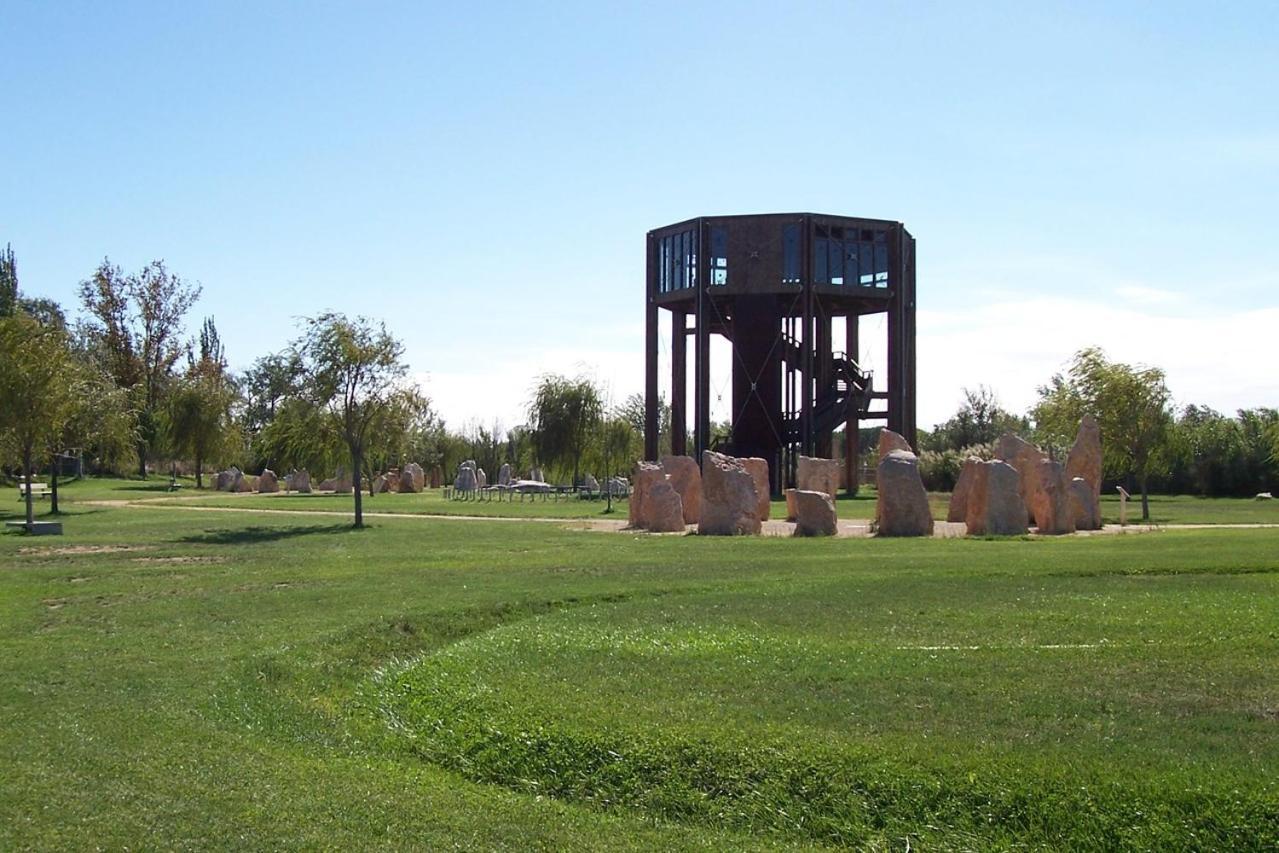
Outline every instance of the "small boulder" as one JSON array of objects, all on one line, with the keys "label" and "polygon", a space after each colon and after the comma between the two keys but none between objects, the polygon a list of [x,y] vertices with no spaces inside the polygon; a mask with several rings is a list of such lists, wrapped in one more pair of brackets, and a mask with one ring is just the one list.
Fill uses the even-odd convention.
[{"label": "small boulder", "polygon": [[232,467],[224,471],[218,473],[215,482],[214,489],[220,491],[232,491],[238,477],[242,477],[242,473],[234,465]]},{"label": "small boulder", "polygon": [[947,518],[947,522],[965,522],[967,518],[967,504],[975,478],[979,476],[978,472],[983,464],[981,460],[975,457],[970,457],[965,460],[949,502]]},{"label": "small boulder", "polygon": [[769,478],[769,468],[767,460],[757,457],[740,458],[741,463],[751,475],[755,483],[758,498],[756,515],[761,522],[769,519],[771,507],[771,486]]},{"label": "small boulder", "polygon": [[237,479],[233,487],[233,491],[239,493],[250,493],[256,491],[259,478],[254,476],[241,474]]},{"label": "small boulder", "polygon": [[793,495],[796,508],[796,521],[795,536],[834,536],[837,531],[837,522],[835,504],[833,498],[825,492],[808,490],[787,490]]},{"label": "small boulder", "polygon": [[412,471],[407,466],[399,472],[398,483],[400,493],[415,493],[419,491],[417,487],[417,481]]},{"label": "small boulder", "polygon": [[1043,459],[1034,468],[1035,483],[1031,508],[1038,532],[1042,535],[1060,535],[1075,532],[1075,519],[1071,509],[1068,483],[1065,477],[1064,467],[1059,462]]},{"label": "small boulder", "polygon": [[257,489],[259,493],[267,494],[279,492],[279,485],[277,475],[269,469],[264,469],[258,480]]},{"label": "small boulder", "polygon": [[681,498],[685,522],[692,524],[699,523],[702,489],[702,475],[695,459],[687,456],[666,455],[661,458],[661,466],[672,486],[679,494]]},{"label": "small boulder", "polygon": [[1014,536],[1027,534],[1028,530],[1025,505],[1020,496],[1020,477],[1013,466],[999,459],[980,463],[973,472],[966,502],[966,515],[965,520],[968,535]]},{"label": "small boulder", "polygon": [[839,460],[804,456],[798,456],[796,476],[796,488],[801,490],[822,492],[834,498],[838,494],[843,466]]},{"label": "small boulder", "polygon": [[668,480],[662,480],[654,483],[645,496],[644,510],[647,517],[647,529],[654,532],[664,533],[669,532],[685,532],[685,524],[681,497]]},{"label": "small boulder", "polygon": [[878,457],[881,461],[890,453],[898,450],[913,453],[913,450],[904,437],[893,431],[886,429],[881,429],[877,445]]},{"label": "small boulder", "polygon": [[879,536],[932,536],[934,523],[928,503],[927,493],[922,482],[915,454],[904,450],[893,450],[881,459],[877,471],[877,496],[876,517],[877,531]]},{"label": "small boulder", "polygon": [[1071,512],[1076,530],[1099,530],[1103,527],[1099,509],[1099,502],[1094,496],[1091,486],[1088,481],[1081,477],[1075,477],[1068,482],[1068,496]]},{"label": "small boulder", "polygon": [[704,451],[702,470],[702,500],[698,532],[702,535],[752,535],[761,533],[761,520],[758,515],[759,497],[756,481],[740,459],[711,451]]}]

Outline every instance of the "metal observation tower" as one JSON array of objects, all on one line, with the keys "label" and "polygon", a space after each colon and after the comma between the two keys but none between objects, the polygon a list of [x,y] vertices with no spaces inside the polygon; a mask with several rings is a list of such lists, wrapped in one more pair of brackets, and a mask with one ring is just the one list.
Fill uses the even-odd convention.
[{"label": "metal observation tower", "polygon": [[[849,487],[855,487],[859,424],[878,420],[916,445],[915,240],[900,222],[806,213],[700,217],[655,229],[647,234],[645,457],[655,460],[659,445],[659,310],[671,312],[671,443],[674,454],[692,453],[699,460],[704,449],[719,449],[737,456],[759,456],[769,461],[774,494],[793,481],[797,455],[833,456],[833,432],[845,426],[844,456]],[[731,345],[732,409],[730,437],[711,446],[711,335],[719,335]],[[857,363],[860,317],[887,314],[887,375],[874,377]],[[845,351],[834,351],[834,323],[844,322]],[[688,398],[688,361],[691,348],[693,365],[692,402]],[[692,416],[693,448],[687,446],[688,419]]]}]

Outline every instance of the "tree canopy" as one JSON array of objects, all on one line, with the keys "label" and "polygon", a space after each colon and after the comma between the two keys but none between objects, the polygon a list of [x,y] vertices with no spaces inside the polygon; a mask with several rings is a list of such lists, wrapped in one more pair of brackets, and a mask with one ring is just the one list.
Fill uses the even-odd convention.
[{"label": "tree canopy", "polygon": [[583,376],[572,378],[549,374],[539,379],[528,408],[533,444],[538,460],[546,464],[572,468],[573,483],[578,483],[582,456],[591,438],[593,431],[603,417],[603,405],[601,392],[592,380]]}]

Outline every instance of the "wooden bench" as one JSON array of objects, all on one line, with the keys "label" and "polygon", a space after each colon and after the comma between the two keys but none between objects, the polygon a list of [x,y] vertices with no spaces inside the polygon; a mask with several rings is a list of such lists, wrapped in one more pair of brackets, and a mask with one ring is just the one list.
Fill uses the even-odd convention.
[{"label": "wooden bench", "polygon": [[18,500],[24,500],[26,496],[27,490],[29,488],[33,497],[46,497],[50,490],[48,485],[44,483],[30,483],[30,484],[19,482],[18,487]]}]

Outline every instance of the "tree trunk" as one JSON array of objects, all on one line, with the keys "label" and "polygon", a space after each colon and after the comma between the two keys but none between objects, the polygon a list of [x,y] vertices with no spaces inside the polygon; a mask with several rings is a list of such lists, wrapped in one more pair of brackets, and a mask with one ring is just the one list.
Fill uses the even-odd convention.
[{"label": "tree trunk", "polygon": [[26,485],[25,492],[25,505],[27,532],[31,532],[34,522],[34,513],[32,489],[32,451],[29,446],[24,448],[23,459],[23,472]]},{"label": "tree trunk", "polygon": [[137,451],[139,459],[139,475],[142,479],[146,479],[147,475],[146,464],[146,451],[147,447],[146,443],[140,441],[137,446]]},{"label": "tree trunk", "polygon": [[58,471],[60,460],[57,454],[54,453],[51,471],[51,514],[56,515],[60,514],[58,502]]},{"label": "tree trunk", "polygon": [[1140,478],[1140,487],[1142,502],[1142,520],[1148,522],[1150,517],[1149,513],[1148,490],[1147,486],[1148,478],[1144,473]]},{"label": "tree trunk", "polygon": [[196,475],[195,473],[196,486],[198,490],[202,490],[202,453],[197,450],[195,458]]},{"label": "tree trunk", "polygon": [[352,450],[352,467],[356,481],[353,485],[354,505],[354,527],[358,529],[363,527],[362,504],[362,489],[359,480],[362,476],[362,453],[358,450]]}]

